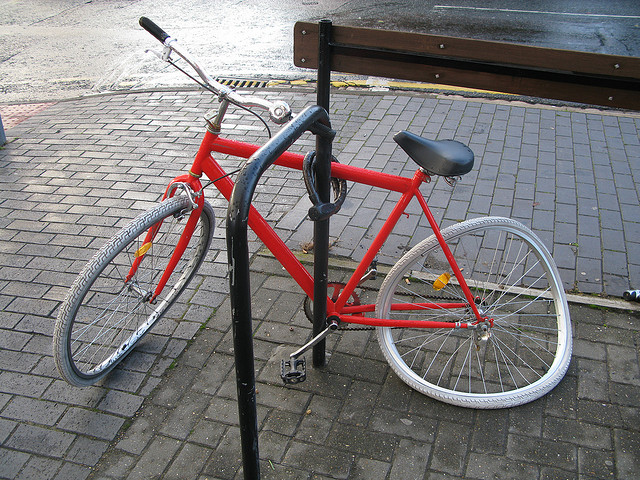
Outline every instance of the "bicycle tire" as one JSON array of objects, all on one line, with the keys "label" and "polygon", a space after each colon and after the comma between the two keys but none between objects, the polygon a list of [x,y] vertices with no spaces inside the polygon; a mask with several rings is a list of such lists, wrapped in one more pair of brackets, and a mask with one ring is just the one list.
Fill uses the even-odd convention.
[{"label": "bicycle tire", "polygon": [[[432,329],[378,328],[378,340],[384,356],[397,375],[412,388],[428,396],[456,406],[489,409],[510,407],[527,403],[543,396],[557,385],[564,376],[569,366],[572,348],[572,331],[566,298],[558,270],[550,254],[539,238],[525,226],[514,220],[498,217],[487,217],[469,220],[446,228],[441,232],[460,268],[482,314],[495,322],[489,330],[458,328]],[[376,304],[378,318],[405,318],[457,322],[473,322],[475,318],[454,276],[440,276],[450,268],[436,237],[432,235],[408,251],[392,268],[381,286]],[[454,299],[467,304],[466,308],[413,310],[409,313],[390,309],[392,302],[416,302]],[[434,284],[439,277],[441,284]]]},{"label": "bicycle tire", "polygon": [[[112,237],[90,260],[73,283],[58,313],[54,330],[54,359],[60,374],[68,383],[78,386],[92,385],[103,377],[127,356],[141,339],[171,307],[193,278],[204,259],[211,242],[215,225],[213,208],[205,201],[194,235],[160,296],[151,305],[149,298],[168,261],[192,209],[189,199],[181,194],[164,201],[139,215]],[[132,259],[143,250],[144,257],[132,279],[128,283],[123,282],[132,264]],[[147,231],[162,222],[153,242],[142,247]]]}]

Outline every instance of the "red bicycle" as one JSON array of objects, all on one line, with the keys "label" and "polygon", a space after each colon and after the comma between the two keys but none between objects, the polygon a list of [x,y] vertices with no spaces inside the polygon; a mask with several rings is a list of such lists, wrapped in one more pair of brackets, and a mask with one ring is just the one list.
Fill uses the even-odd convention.
[{"label": "red bicycle", "polygon": [[[573,344],[568,307],[559,274],[552,257],[539,238],[520,222],[500,217],[475,218],[440,230],[419,188],[435,174],[452,180],[472,170],[473,154],[468,147],[456,141],[432,141],[403,131],[393,138],[418,165],[411,179],[333,162],[331,170],[338,205],[346,193],[345,180],[401,193],[398,202],[346,283],[333,286],[327,300],[327,324],[324,330],[291,355],[282,379],[291,383],[300,380],[299,357],[339,325],[354,324],[376,327],[381,351],[397,375],[412,388],[447,403],[474,408],[500,408],[522,404],[540,397],[556,386],[568,369]],[[220,137],[220,129],[229,105],[268,110],[273,121],[281,125],[291,118],[288,104],[240,94],[212,79],[185,50],[154,23],[142,18],[140,23],[165,46],[161,58],[175,66],[172,55],[176,55],[196,71],[201,86],[216,95],[220,104],[215,114],[207,116],[207,129],[190,171],[171,180],[161,203],[138,216],[108,241],[79,274],[60,309],[54,332],[54,357],[60,373],[71,385],[92,385],[114,368],[175,302],[197,272],[210,246],[215,225],[213,207],[206,201],[201,177],[206,176],[228,201],[235,183],[212,156],[212,151],[249,159],[260,147]],[[398,260],[385,276],[374,303],[361,303],[355,289],[375,272],[375,257],[412,200],[416,198],[433,233]],[[248,224],[312,301],[315,280],[255,208],[251,207]],[[304,170],[311,157],[285,152],[275,163],[291,169]]]}]

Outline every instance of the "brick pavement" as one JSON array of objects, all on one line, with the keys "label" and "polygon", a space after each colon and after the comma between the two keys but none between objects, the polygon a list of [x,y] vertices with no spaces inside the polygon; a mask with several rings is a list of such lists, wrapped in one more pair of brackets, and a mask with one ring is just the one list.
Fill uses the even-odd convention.
[{"label": "brick pavement", "polygon": [[[89,255],[123,222],[155,201],[169,178],[182,171],[194,154],[208,97],[195,91],[138,93],[60,102],[6,131],[10,144],[0,151],[2,171],[0,260],[0,442],[1,478],[238,478],[238,439],[231,356],[223,228],[218,228],[213,249],[186,302],[177,306],[117,370],[97,386],[78,390],[59,380],[50,354],[53,319],[66,289]],[[565,381],[547,397],[526,406],[500,412],[477,412],[446,406],[415,394],[389,372],[369,331],[334,336],[329,343],[331,358],[327,369],[311,371],[309,381],[291,390],[279,385],[275,356],[284,344],[300,344],[307,336],[306,324],[299,310],[303,297],[288,294],[287,281],[268,258],[258,256],[254,263],[254,288],[263,478],[632,478],[640,469],[638,422],[638,315],[572,306],[576,342],[574,360]],[[435,181],[424,190],[436,217],[448,224],[474,216],[496,214],[514,217],[533,227],[553,251],[567,290],[619,296],[624,289],[640,285],[638,174],[640,148],[638,116],[403,94],[359,92],[334,92],[331,116],[339,134],[334,147],[340,161],[395,173],[409,173],[414,168],[389,137],[403,128],[436,138],[454,138],[469,144],[476,154],[477,167],[452,191],[443,181]],[[271,169],[254,200],[293,249],[310,239],[311,226],[302,219],[308,205],[298,173]],[[394,195],[355,186],[341,212],[333,220],[334,254],[357,259],[392,204]],[[428,233],[416,214],[408,216],[390,239],[379,259],[389,263]],[[261,142],[265,139],[257,120],[235,111],[226,125],[230,135]],[[296,112],[315,101],[312,91],[268,90],[259,93],[288,99]],[[307,152],[313,141],[309,137],[295,148]],[[236,159],[224,159],[225,165],[237,165]]]}]

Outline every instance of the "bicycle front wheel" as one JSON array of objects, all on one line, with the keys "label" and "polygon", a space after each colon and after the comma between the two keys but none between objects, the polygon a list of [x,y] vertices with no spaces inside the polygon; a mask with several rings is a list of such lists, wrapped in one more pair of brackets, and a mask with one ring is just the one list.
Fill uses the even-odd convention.
[{"label": "bicycle front wheel", "polygon": [[[192,210],[189,199],[182,194],[166,200],[138,216],[107,242],[88,263],[76,279],[59,311],[54,331],[54,358],[59,371],[65,380],[76,386],[92,385],[115,367],[166,312],[188,285],[203,261],[212,239],[215,222],[212,207],[205,202],[194,234],[161,294],[151,303],[151,298],[172,254]],[[127,281],[134,259],[143,257],[134,275]],[[158,229],[153,242],[144,242],[149,229]]]},{"label": "bicycle front wheel", "polygon": [[[384,355],[392,368],[401,379],[417,391],[450,404],[474,408],[502,408],[520,405],[541,397],[557,385],[568,369],[572,347],[572,334],[568,308],[559,273],[551,256],[538,237],[522,224],[507,218],[488,217],[470,220],[443,229],[442,234],[464,276],[482,316],[493,320],[490,328],[460,328],[416,329],[383,327],[378,329],[378,339]],[[378,318],[422,320],[471,323],[476,319],[436,238],[432,235],[405,254],[390,271],[380,289],[376,305]],[[393,309],[393,304],[405,304],[400,308]]]}]

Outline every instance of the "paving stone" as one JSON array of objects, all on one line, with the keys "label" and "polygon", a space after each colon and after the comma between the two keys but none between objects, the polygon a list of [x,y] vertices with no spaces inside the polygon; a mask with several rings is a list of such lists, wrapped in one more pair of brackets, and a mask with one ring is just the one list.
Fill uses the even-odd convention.
[{"label": "paving stone", "polygon": [[197,474],[201,471],[210,453],[207,449],[187,442],[162,478],[171,479],[197,478]]},{"label": "paving stone", "polygon": [[526,461],[526,460],[535,459],[539,465],[546,465],[571,471],[576,469],[577,461],[577,446],[568,443],[543,440],[536,438],[513,435],[508,436],[507,452],[507,456],[516,460]]},{"label": "paving stone", "polygon": [[387,463],[365,458],[358,458],[357,462],[349,476],[354,480],[382,480],[387,478],[387,475],[390,469],[390,464]]},{"label": "paving stone", "polygon": [[96,407],[105,394],[105,389],[98,386],[87,387],[82,389],[72,388],[65,382],[61,380],[54,380],[41,398],[57,402],[92,408]]},{"label": "paving stone", "polygon": [[131,393],[136,393],[143,383],[145,379],[145,374],[129,370],[125,370],[122,368],[115,368],[109,375],[106,386],[113,389],[125,391]]},{"label": "paving stone", "polygon": [[201,419],[191,432],[187,440],[193,443],[215,449],[226,432],[228,426],[217,422],[208,421],[207,419]]},{"label": "paving stone", "polygon": [[307,469],[316,474],[322,474],[339,479],[347,479],[353,457],[351,454],[332,448],[293,441],[286,455],[284,461],[285,465],[305,465]]},{"label": "paving stone", "polygon": [[55,480],[82,480],[86,479],[90,475],[91,471],[90,467],[75,464],[68,462],[64,462],[62,466],[55,476]]},{"label": "paving stone", "polygon": [[327,439],[327,445],[335,445],[340,451],[347,452],[353,452],[359,455],[384,461],[390,461],[392,452],[396,449],[399,439],[393,435],[390,435],[377,432],[372,432],[368,429],[360,425],[349,425],[338,422],[334,426],[330,434]]},{"label": "paving stone", "polygon": [[489,410],[477,412],[477,416],[474,425],[471,448],[475,452],[498,455],[503,455],[506,448],[508,430],[509,422],[509,418],[500,411]]},{"label": "paving stone", "polygon": [[[129,355],[127,357],[120,365],[124,370],[144,373],[148,372],[153,367],[157,357],[157,353],[161,352],[161,347],[149,347],[157,342],[149,341],[159,338],[155,336],[150,335],[143,339],[137,349]],[[153,333],[160,333],[160,325],[158,325],[158,332]],[[165,344],[164,339],[158,343]]]},{"label": "paving stone", "polygon": [[295,438],[304,442],[308,442],[321,445],[325,444],[330,433],[333,422],[332,419],[321,416],[314,413],[314,410],[308,409],[309,414],[305,415],[298,426],[295,436]]},{"label": "paving stone", "polygon": [[152,440],[155,436],[157,431],[168,414],[168,410],[157,406],[149,407],[144,410],[144,415],[130,426],[116,444],[117,448],[134,455],[140,455],[146,447]]},{"label": "paving stone", "polygon": [[0,335],[0,348],[7,349],[16,350],[20,350],[28,343],[31,338],[31,336],[25,333],[2,329],[2,335]]},{"label": "paving stone", "polygon": [[20,424],[4,444],[7,447],[26,452],[55,457],[62,457],[74,439],[74,435],[67,433],[40,427],[35,425]]},{"label": "paving stone", "polygon": [[238,429],[234,428],[230,428],[223,437],[217,448],[212,453],[202,472],[205,476],[222,479],[231,479],[236,478],[236,474],[241,466],[240,443],[240,434]]},{"label": "paving stone", "polygon": [[640,370],[638,364],[638,358],[637,349],[632,347],[627,347],[616,345],[607,345],[608,362],[610,379],[614,382],[630,384],[640,386]]},{"label": "paving stone", "polygon": [[0,374],[0,391],[31,397],[39,397],[47,388],[51,384],[52,380],[48,378],[12,372],[5,371]]},{"label": "paving stone", "polygon": [[587,478],[615,478],[615,460],[612,451],[591,450],[593,449],[580,448],[578,452],[578,470],[580,474]]},{"label": "paving stone", "polygon": [[157,436],[153,441],[149,447],[140,458],[127,478],[132,480],[136,479],[157,478],[161,478],[165,470],[168,466],[178,450],[180,445],[177,440],[159,436]]},{"label": "paving stone", "polygon": [[558,480],[562,479],[569,480],[576,480],[579,478],[577,473],[570,472],[557,468],[544,466],[540,468],[540,480]]},{"label": "paving stone", "polygon": [[167,416],[160,431],[165,436],[181,439],[185,439],[189,434],[207,406],[208,402],[206,397],[197,393],[186,393],[179,401],[177,406]]},{"label": "paving stone", "polygon": [[55,424],[65,411],[66,406],[61,404],[16,395],[8,405],[2,410],[2,416],[11,419],[19,421],[51,426]]},{"label": "paving stone", "polygon": [[615,430],[614,435],[616,463],[616,478],[632,479],[640,469],[640,442],[638,438],[637,432],[633,432],[620,430]]},{"label": "paving stone", "polygon": [[588,399],[598,401],[609,402],[609,397],[606,365],[602,362],[588,359],[576,359],[579,363],[578,392],[579,399]]},{"label": "paving stone", "polygon": [[432,419],[404,413],[390,411],[383,407],[380,411],[375,412],[372,420],[370,421],[369,428],[373,430],[401,437],[405,437],[428,444],[433,443],[437,426],[437,422]]},{"label": "paving stone", "polygon": [[453,475],[459,476],[463,473],[464,467],[464,463],[470,441],[470,433],[466,428],[461,428],[459,424],[444,421],[440,423],[433,448],[432,457],[430,468],[436,470]]},{"label": "paving stone", "polygon": [[85,437],[86,436],[78,436],[67,453],[65,459],[69,461],[91,467],[96,465],[109,446],[108,442]]},{"label": "paving stone", "polygon": [[0,470],[5,478],[15,478],[23,467],[31,457],[29,454],[15,450],[3,449],[2,455],[0,455]]},{"label": "paving stone", "polygon": [[575,444],[594,449],[610,450],[612,446],[610,432],[608,428],[595,425],[580,421],[550,417],[545,420],[545,427],[543,433],[543,438],[552,440],[556,442],[563,442]]},{"label": "paving stone", "polygon": [[389,477],[391,479],[397,479],[420,478],[425,470],[430,457],[431,450],[431,446],[423,443],[417,443],[406,439],[402,439],[397,449],[397,452],[392,465]]},{"label": "paving stone", "polygon": [[505,478],[522,479],[538,479],[538,466],[534,463],[528,463],[508,458],[503,455],[485,454],[471,453],[465,474],[465,478],[471,478],[500,480]]},{"label": "paving stone", "polygon": [[120,428],[124,424],[124,419],[115,416],[78,408],[70,408],[58,424],[58,427],[64,430],[83,434],[110,441],[114,439]]},{"label": "paving stone", "polygon": [[99,405],[99,410],[122,416],[131,417],[136,413],[144,401],[144,397],[114,390],[110,390]]},{"label": "paving stone", "polygon": [[55,459],[32,456],[23,468],[18,476],[14,477],[19,480],[36,478],[40,479],[53,479],[56,472],[60,467],[62,463],[61,461]]}]

